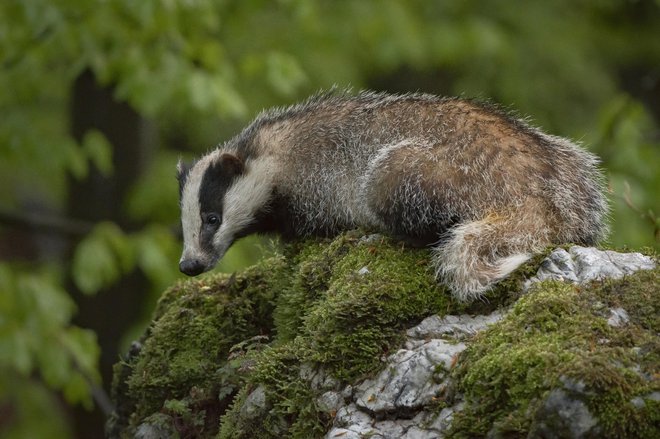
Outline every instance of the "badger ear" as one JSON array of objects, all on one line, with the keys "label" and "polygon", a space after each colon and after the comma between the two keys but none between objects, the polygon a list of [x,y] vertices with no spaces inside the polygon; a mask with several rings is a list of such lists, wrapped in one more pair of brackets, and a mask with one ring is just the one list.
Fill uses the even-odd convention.
[{"label": "badger ear", "polygon": [[244,171],[244,164],[242,160],[237,156],[229,153],[223,153],[214,165],[220,167],[223,173],[228,176],[236,176],[242,174]]},{"label": "badger ear", "polygon": [[179,159],[176,169],[177,171],[177,180],[181,181],[186,179],[189,172],[192,166],[191,164],[183,162],[183,160]]},{"label": "badger ear", "polygon": [[182,192],[191,168],[192,168],[193,164],[184,163],[180,158],[177,164],[177,179],[179,183],[179,189],[180,197]]}]

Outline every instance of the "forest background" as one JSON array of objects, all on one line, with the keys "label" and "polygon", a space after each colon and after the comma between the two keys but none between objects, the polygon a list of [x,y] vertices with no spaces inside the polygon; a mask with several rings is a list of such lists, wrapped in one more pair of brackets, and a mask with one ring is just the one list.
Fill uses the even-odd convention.
[{"label": "forest background", "polygon": [[[610,246],[634,248],[660,246],[660,0],[455,1],[397,0],[253,0],[3,0],[0,4],[0,438],[49,437],[101,437],[112,366],[145,328],[159,294],[181,276],[176,268],[181,245],[175,165],[179,158],[192,159],[233,135],[263,108],[291,104],[332,85],[396,92],[420,91],[495,101],[551,133],[576,139],[602,158],[612,203]],[[266,243],[248,238],[231,250],[218,269],[231,271],[257,261]]]}]

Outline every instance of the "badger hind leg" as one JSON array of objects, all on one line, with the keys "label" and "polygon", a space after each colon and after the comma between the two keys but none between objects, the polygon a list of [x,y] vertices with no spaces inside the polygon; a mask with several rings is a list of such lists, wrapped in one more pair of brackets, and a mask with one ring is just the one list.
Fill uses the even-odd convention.
[{"label": "badger hind leg", "polygon": [[549,241],[550,230],[538,218],[519,216],[512,214],[504,216],[491,214],[480,220],[460,223],[449,229],[433,252],[433,263],[438,279],[443,281],[451,288],[453,296],[462,301],[470,301],[478,298],[487,291],[498,281],[504,278],[531,257],[533,253],[542,249]]}]

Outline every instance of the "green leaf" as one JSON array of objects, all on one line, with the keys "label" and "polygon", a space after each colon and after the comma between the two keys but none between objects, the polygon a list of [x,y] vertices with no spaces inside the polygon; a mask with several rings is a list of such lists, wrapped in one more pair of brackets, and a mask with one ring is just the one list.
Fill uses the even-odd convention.
[{"label": "green leaf", "polygon": [[58,340],[50,334],[47,339],[49,341],[40,345],[35,352],[39,360],[39,368],[42,376],[47,384],[53,388],[61,388],[68,380],[71,374],[72,366],[69,353],[56,341]]},{"label": "green leaf", "polygon": [[86,294],[96,293],[99,289],[109,286],[125,273],[134,267],[135,259],[134,249],[130,241],[114,223],[100,223],[77,247],[74,254],[72,269],[72,276],[77,287]]},{"label": "green leaf", "polygon": [[101,173],[102,175],[106,177],[110,176],[113,172],[112,151],[113,151],[112,146],[104,135],[99,130],[90,130],[85,135],[83,142],[83,149],[86,153],[88,157]]},{"label": "green leaf", "polygon": [[135,236],[137,249],[139,266],[154,284],[164,287],[175,280],[178,275],[177,267],[177,263],[179,247],[171,232],[164,227],[152,226]]},{"label": "green leaf", "polygon": [[127,213],[131,219],[143,221],[154,221],[162,223],[173,223],[179,221],[179,213],[177,183],[174,177],[174,171],[179,155],[171,153],[161,153],[143,174],[130,191],[125,204]]},{"label": "green leaf", "polygon": [[28,376],[31,372],[34,364],[30,350],[29,334],[20,329],[14,331],[7,337],[3,336],[0,340],[0,366],[10,365],[15,371],[24,376]]},{"label": "green leaf", "polygon": [[200,111],[204,111],[209,109],[213,102],[213,96],[211,93],[211,81],[209,77],[206,73],[197,70],[190,73],[187,83],[189,98],[193,107]]},{"label": "green leaf", "polygon": [[63,387],[63,393],[66,401],[72,404],[81,403],[85,408],[89,410],[93,407],[93,403],[90,386],[85,377],[79,373],[74,373]]},{"label": "green leaf", "polygon": [[248,109],[244,99],[235,87],[231,85],[227,79],[221,76],[216,75],[211,82],[211,87],[210,91],[215,101],[215,107],[217,111],[228,116],[231,116],[241,118],[245,117],[248,112]]},{"label": "green leaf", "polygon": [[53,280],[42,274],[34,273],[26,273],[18,276],[17,285],[17,289],[20,293],[23,300],[22,303],[30,307],[30,310],[20,310],[29,317],[37,316],[42,326],[47,328],[59,326],[69,322],[76,308],[75,304],[65,291]]},{"label": "green leaf", "polygon": [[98,363],[100,355],[100,351],[97,340],[96,335],[93,331],[72,326],[66,329],[62,338],[61,343],[73,360],[78,370],[86,375],[91,382],[100,383],[100,376],[98,373]]},{"label": "green leaf", "polygon": [[27,438],[40,438],[59,439],[72,438],[73,434],[67,424],[67,417],[63,410],[60,399],[48,388],[42,382],[31,377],[26,377],[4,370],[0,377],[0,389],[2,389],[2,399],[4,407],[10,407],[10,417],[3,417],[3,422],[0,428],[2,438],[10,439]]},{"label": "green leaf", "polygon": [[275,90],[281,94],[287,96],[293,95],[299,88],[307,82],[308,78],[295,57],[283,52],[272,52],[267,55],[266,65],[267,71],[266,73],[268,80]]},{"label": "green leaf", "polygon": [[65,166],[74,178],[81,180],[85,178],[88,174],[88,167],[85,154],[72,139],[67,139],[62,146],[64,153],[64,162]]}]

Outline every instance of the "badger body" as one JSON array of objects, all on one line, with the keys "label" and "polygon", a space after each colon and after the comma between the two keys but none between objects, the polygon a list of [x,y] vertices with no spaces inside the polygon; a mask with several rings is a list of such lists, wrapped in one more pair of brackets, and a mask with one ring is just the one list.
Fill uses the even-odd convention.
[{"label": "badger body", "polygon": [[276,232],[287,238],[334,234],[357,227],[382,232],[418,246],[432,246],[435,274],[449,285],[457,299],[470,300],[477,297],[546,245],[570,242],[591,245],[603,237],[607,207],[597,158],[564,138],[548,135],[492,106],[467,100],[420,94],[398,95],[364,92],[354,96],[343,93],[320,94],[299,105],[264,112],[234,138],[202,157],[189,168],[179,163],[179,174],[184,248],[179,269],[191,276],[212,269],[235,240],[252,233]]}]

